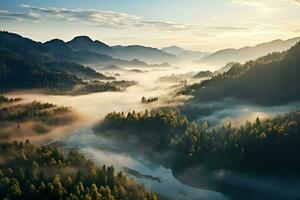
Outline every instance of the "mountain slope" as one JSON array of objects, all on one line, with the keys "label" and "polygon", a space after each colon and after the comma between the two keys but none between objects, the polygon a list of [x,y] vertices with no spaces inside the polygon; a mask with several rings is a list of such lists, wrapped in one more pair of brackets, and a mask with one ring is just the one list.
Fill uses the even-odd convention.
[{"label": "mountain slope", "polygon": [[[51,69],[50,71],[56,70],[63,71],[69,74],[72,74],[82,79],[111,79],[111,77],[107,77],[90,68],[76,63],[91,64],[95,64],[104,66],[114,64],[123,66],[134,67],[148,67],[149,65],[141,61],[137,60],[128,61],[119,59],[112,58],[111,56],[106,55],[84,50],[76,50],[71,46],[67,43],[63,41],[58,39],[54,39],[44,43],[37,42],[32,40],[13,33],[5,32],[0,32],[0,50],[1,54],[8,54],[12,57],[16,56],[17,57],[27,62],[31,62],[38,63],[45,68]],[[82,36],[78,39],[77,37],[76,41],[82,40]],[[97,44],[100,42],[96,42]]]},{"label": "mountain slope", "polygon": [[108,77],[103,74],[96,72],[94,69],[75,63],[63,61],[60,61],[56,62],[48,62],[43,64],[49,69],[63,71],[67,73],[72,74],[81,79],[87,80],[92,79],[111,80],[116,78],[112,77]]},{"label": "mountain slope", "polygon": [[73,39],[66,44],[76,50],[84,51],[88,51],[101,54],[108,55],[112,56],[114,53],[113,49],[109,46],[104,43],[101,42],[96,40],[96,41],[91,40],[89,37],[85,36],[78,36]]},{"label": "mountain slope", "polygon": [[115,46],[111,47],[113,48],[115,52],[115,56],[122,59],[131,60],[136,59],[144,61],[151,64],[166,63],[176,63],[178,60],[176,56],[162,51],[158,49],[154,48],[137,45],[132,45],[130,46]]},{"label": "mountain slope", "polygon": [[205,64],[223,66],[230,62],[239,62],[243,63],[249,60],[255,59],[259,57],[267,54],[273,52],[284,51],[290,48],[294,45],[299,41],[300,41],[300,37],[299,37],[283,41],[284,40],[275,40],[270,42],[259,44],[255,46],[251,47],[245,47],[238,49],[224,49],[216,52],[201,59],[199,62]]},{"label": "mountain slope", "polygon": [[186,61],[191,62],[198,60],[204,57],[205,56],[209,55],[211,53],[206,52],[196,51],[186,50],[182,48],[175,46],[169,46],[171,47],[166,47],[161,49],[161,51],[171,54],[175,55],[176,56],[182,61]]},{"label": "mountain slope", "polygon": [[196,101],[216,101],[228,97],[232,97],[245,100],[251,102],[263,104],[278,104],[288,102],[296,101],[300,100],[300,83],[299,79],[300,75],[300,43],[298,43],[287,51],[280,53],[273,53],[257,59],[257,60],[248,62],[243,65],[239,64],[234,64],[225,74],[214,76],[211,80],[203,81],[202,83],[189,86],[185,89],[184,93],[194,95]]},{"label": "mountain slope", "polygon": [[60,89],[69,89],[73,88],[77,84],[83,83],[80,79],[73,75],[65,72],[64,71],[52,70],[48,68],[43,64],[32,61],[28,61],[14,55],[4,54],[2,51],[0,54],[0,90],[21,89],[43,88]]}]

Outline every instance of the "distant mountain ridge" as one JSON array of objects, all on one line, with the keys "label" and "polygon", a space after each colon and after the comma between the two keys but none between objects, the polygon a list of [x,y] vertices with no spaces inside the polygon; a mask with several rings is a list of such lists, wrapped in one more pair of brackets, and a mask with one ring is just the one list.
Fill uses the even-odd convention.
[{"label": "distant mountain ridge", "polygon": [[100,54],[110,56],[116,59],[123,59],[128,61],[135,60],[139,60],[151,64],[159,64],[168,62],[173,63],[178,61],[177,57],[173,55],[162,51],[156,48],[137,45],[122,46],[120,45],[114,46],[110,46],[104,43],[97,40],[93,41],[92,39],[87,36],[78,36],[71,40],[67,42],[67,45],[72,47],[73,49],[81,51],[83,50]]},{"label": "distant mountain ridge", "polygon": [[162,51],[171,54],[175,55],[176,56],[182,61],[189,62],[193,62],[198,60],[205,56],[212,54],[208,52],[197,51],[187,50],[180,47],[174,46],[168,46],[170,47],[165,47],[160,50]]},{"label": "distant mountain ridge", "polygon": [[97,40],[93,41],[92,39],[87,36],[78,36],[67,42],[66,44],[76,50],[82,51],[89,51],[101,54],[112,56],[114,53],[113,49],[111,47],[104,43]]},{"label": "distant mountain ridge", "polygon": [[1,56],[0,61],[4,62],[8,58],[13,59],[17,58],[18,59],[16,63],[29,63],[29,65],[42,66],[48,69],[48,71],[54,71],[52,70],[63,72],[74,75],[82,79],[111,79],[111,77],[107,77],[102,74],[98,73],[94,70],[88,67],[83,66],[74,62],[72,59],[76,60],[75,57],[79,54],[70,54],[73,53],[72,49],[68,46],[61,40],[55,39],[50,42],[44,44],[39,42],[34,41],[16,34],[5,32],[0,32],[0,52]]},{"label": "distant mountain ridge", "polygon": [[115,52],[114,56],[118,58],[124,59],[128,60],[137,59],[144,61],[151,64],[164,63],[175,63],[179,61],[177,57],[174,55],[160,50],[156,48],[141,46],[142,45],[137,45],[123,46],[120,45],[116,46],[112,46],[112,48]]},{"label": "distant mountain ridge", "polygon": [[215,75],[211,79],[186,87],[183,93],[186,94],[191,94],[195,96],[194,101],[198,102],[201,101],[217,101],[228,97],[240,99],[253,103],[268,105],[278,105],[283,103],[299,101],[300,99],[300,83],[299,79],[300,75],[300,41],[297,44],[286,51],[282,52],[269,53],[267,55],[254,60],[249,61],[244,64],[232,63],[230,70],[226,69],[223,73]]},{"label": "distant mountain ridge", "polygon": [[279,52],[284,51],[290,48],[294,45],[299,41],[300,41],[300,37],[290,39],[286,40],[280,40],[280,39],[269,42],[262,43],[252,47],[249,47],[249,46],[237,49],[231,48],[221,50],[216,52],[201,59],[200,59],[199,63],[212,65],[217,66],[223,66],[230,62],[238,62],[243,63],[249,60],[252,60],[272,52]]},{"label": "distant mountain ridge", "polygon": [[[164,62],[155,65],[153,64],[149,65],[141,60],[135,59],[127,60],[119,58],[111,57],[114,56],[123,54],[118,52],[118,51],[102,42],[96,40],[96,41],[91,40],[88,36],[78,36],[71,40],[72,41],[65,42],[59,39],[53,39],[44,43],[34,41],[28,38],[23,37],[18,34],[2,31],[0,33],[0,43],[2,48],[19,53],[22,56],[38,58],[41,60],[50,61],[61,61],[76,62],[76,63],[93,65],[96,64],[100,66],[114,65],[118,65],[128,67],[148,67],[161,66],[159,67],[170,66]],[[150,57],[155,53],[160,62],[164,60],[161,55],[167,55],[166,58],[168,58],[168,56],[174,60],[178,59],[174,55],[169,55],[156,49],[148,47],[147,46],[139,49],[146,49],[145,57]],[[138,52],[136,57],[143,58],[141,55],[144,53],[139,50],[135,51],[140,51]],[[133,50],[131,50],[133,57],[135,50]],[[127,47],[130,49],[134,49],[134,47]]]}]

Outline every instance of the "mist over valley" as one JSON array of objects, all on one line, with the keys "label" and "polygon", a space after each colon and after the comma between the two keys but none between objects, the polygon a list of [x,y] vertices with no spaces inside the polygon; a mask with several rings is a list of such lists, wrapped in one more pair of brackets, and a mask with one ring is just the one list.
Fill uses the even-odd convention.
[{"label": "mist over valley", "polygon": [[0,199],[131,200],[263,200],[267,199],[282,200],[300,200],[300,78],[300,45],[298,14],[298,1],[227,1],[217,3],[196,1],[186,2],[129,1],[117,2],[92,1],[87,4],[77,1],[71,3],[54,1],[46,3],[29,1],[26,5],[13,1],[0,4],[1,29],[0,34]]}]

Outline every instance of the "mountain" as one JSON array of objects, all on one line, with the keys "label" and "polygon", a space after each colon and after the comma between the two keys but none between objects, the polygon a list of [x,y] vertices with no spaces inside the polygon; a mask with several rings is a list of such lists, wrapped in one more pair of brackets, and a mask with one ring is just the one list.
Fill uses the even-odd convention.
[{"label": "mountain", "polygon": [[186,94],[191,94],[195,96],[194,101],[217,101],[224,98],[231,97],[247,101],[253,103],[272,105],[296,101],[300,101],[300,83],[299,79],[300,75],[300,42],[285,52],[268,54],[253,61],[249,61],[242,65],[240,64],[235,64],[226,72],[213,77],[212,79],[204,81],[199,84],[196,84],[186,87],[183,93]]},{"label": "mountain", "polygon": [[213,73],[210,71],[201,71],[199,72],[192,77],[194,78],[209,78],[213,76]]},{"label": "mountain", "polygon": [[284,51],[290,48],[297,43],[300,39],[300,37],[296,37],[298,38],[294,38],[287,40],[275,40],[270,42],[262,43],[252,47],[245,47],[238,49],[231,48],[218,51],[210,55],[206,56],[199,61],[200,63],[205,64],[216,66],[223,66],[230,62],[238,62],[243,63],[247,61],[248,60],[252,60],[272,52],[277,52]]},{"label": "mountain", "polygon": [[33,57],[37,59],[44,60],[53,60],[53,58],[49,53],[49,52],[44,46],[42,43],[33,41],[33,40],[26,38],[23,37],[17,34],[1,31],[0,34],[0,49],[6,51],[18,53],[21,56],[30,58]]},{"label": "mountain", "polygon": [[[51,40],[44,43],[45,46],[52,56],[59,60],[63,61],[67,61],[76,62],[83,64],[93,64],[97,63],[99,65],[106,65],[115,64],[126,65],[126,66],[131,64],[134,65],[136,64],[130,62],[130,61],[118,59],[113,58],[110,54],[114,54],[112,48],[105,44],[101,42],[92,40],[86,36],[78,36],[68,42],[63,41],[58,39]],[[148,64],[142,63],[143,66]]]},{"label": "mountain", "polygon": [[33,61],[26,60],[12,53],[12,54],[0,52],[0,89],[1,91],[13,89],[25,89],[40,88],[63,89],[69,89],[73,88],[76,84],[80,84],[83,82],[74,75],[71,74],[64,71],[50,69],[41,63]]},{"label": "mountain", "polygon": [[115,52],[115,57],[122,59],[129,60],[137,59],[140,60],[144,61],[151,64],[166,63],[174,63],[178,62],[178,58],[174,55],[164,52],[156,48],[148,47],[137,45],[126,46],[122,46],[118,45],[120,46],[114,46],[112,47]]},{"label": "mountain", "polygon": [[88,51],[101,54],[112,56],[114,55],[114,50],[109,46],[97,40],[95,41],[91,40],[89,37],[85,36],[78,36],[71,40],[72,41],[67,42],[67,45],[71,47],[75,50],[84,51]]},{"label": "mountain", "polygon": [[115,65],[110,65],[106,66],[98,70],[105,71],[124,71],[126,70],[120,67]]},{"label": "mountain", "polygon": [[233,65],[240,64],[237,62],[231,62],[229,63],[228,63],[223,67],[213,72],[213,75],[216,75],[226,73],[229,69],[230,71],[230,69]]},{"label": "mountain", "polygon": [[124,46],[114,46],[110,47],[110,46],[104,43],[97,40],[94,41],[90,38],[86,36],[78,36],[73,39],[66,44],[71,47],[77,51],[86,51],[104,55],[109,56],[113,58],[127,60],[127,61],[134,60],[138,60],[152,64],[156,64],[168,62],[172,63],[173,62],[177,61],[177,58],[173,55],[166,53],[155,48],[147,47],[138,45]]},{"label": "mountain", "polygon": [[[45,44],[55,55],[57,57],[61,59],[66,59],[84,63],[97,63],[103,65],[114,65],[118,64],[122,65],[133,66],[137,64],[129,62],[139,60],[142,66],[146,66],[147,62],[152,64],[156,64],[170,62],[176,62],[178,59],[174,55],[168,54],[157,49],[149,47],[135,45],[131,46],[110,46],[104,43],[97,40],[94,41],[90,38],[86,36],[78,36],[70,41],[66,42],[61,41],[57,41],[57,39],[46,42]],[[71,55],[67,52],[73,52]]]},{"label": "mountain", "polygon": [[84,80],[95,79],[108,80],[112,80],[116,78],[112,77],[108,77],[103,74],[96,72],[94,69],[75,63],[63,61],[60,61],[56,62],[49,62],[43,63],[48,69],[62,71],[66,73],[72,74],[79,78]]},{"label": "mountain", "polygon": [[205,56],[209,55],[211,53],[206,52],[196,51],[186,50],[182,48],[175,46],[169,46],[171,47],[166,47],[161,49],[161,51],[171,54],[175,55],[176,56],[182,61],[189,62],[193,62],[200,59]]},{"label": "mountain", "polygon": [[0,34],[0,48],[6,51],[14,52],[21,56],[25,59],[37,59],[44,62],[68,62],[92,65],[96,64],[100,66],[115,65],[119,65],[127,67],[147,67],[152,66],[142,61],[135,59],[129,61],[111,57],[110,55],[102,54],[98,53],[101,51],[108,52],[113,52],[110,47],[98,41],[93,41],[89,38],[85,36],[76,37],[72,40],[68,42],[63,41],[58,39],[54,39],[43,43],[34,41],[16,34],[2,31]]}]

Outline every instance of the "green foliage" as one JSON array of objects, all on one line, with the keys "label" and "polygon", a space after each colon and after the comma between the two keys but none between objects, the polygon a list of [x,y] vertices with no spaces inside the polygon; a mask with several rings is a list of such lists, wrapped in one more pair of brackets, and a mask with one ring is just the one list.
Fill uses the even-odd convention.
[{"label": "green foliage", "polygon": [[181,115],[177,115],[176,113],[171,111],[167,112],[160,112],[162,111],[154,112],[150,112],[149,113],[147,109],[145,112],[138,113],[134,111],[130,112],[126,115],[122,112],[123,113],[115,113],[117,112],[110,113],[106,116],[104,122],[100,124],[94,128],[96,132],[100,132],[108,130],[114,129],[118,130],[118,136],[125,137],[129,136],[127,134],[132,134],[140,139],[142,145],[143,144],[153,146],[158,149],[167,149],[168,147],[169,141],[171,141],[172,137],[178,133],[180,133],[186,129],[188,124],[186,117]]},{"label": "green foliage", "polygon": [[0,90],[17,89],[45,88],[50,88],[69,89],[82,82],[80,79],[71,74],[60,71],[51,70],[46,67],[42,64],[38,62],[30,61],[16,57],[10,54],[0,53],[0,60],[3,62],[0,62]]},{"label": "green foliage", "polygon": [[22,199],[62,199],[77,200],[81,199],[102,200],[123,200],[127,199],[134,200],[156,200],[157,196],[152,193],[148,193],[143,186],[137,184],[120,173],[116,174],[113,166],[107,167],[106,166],[98,167],[92,162],[84,158],[83,155],[75,151],[71,151],[67,158],[55,148],[50,146],[46,146],[36,147],[28,141],[24,143],[20,142],[10,143],[0,143],[0,199],[11,199],[15,200]]},{"label": "green foliage", "polygon": [[[21,89],[41,88],[60,89],[72,89],[75,85],[82,84],[81,79],[94,79],[111,80],[115,78],[109,77],[97,72],[91,68],[64,59],[57,58],[56,53],[63,55],[65,54],[69,54],[73,55],[71,49],[65,49],[60,52],[58,48],[53,52],[44,45],[42,44],[20,36],[15,34],[4,32],[0,32],[0,90]],[[76,56],[69,59],[72,61],[76,60]]]},{"label": "green foliage", "polygon": [[299,163],[300,131],[300,112],[294,112],[281,116],[263,121],[258,119],[253,123],[248,122],[238,128],[234,128],[230,124],[214,128],[209,128],[207,123],[201,124],[197,124],[193,122],[188,122],[187,118],[175,112],[152,112],[136,113],[134,111],[125,115],[122,113],[111,113],[106,116],[104,121],[94,129],[100,133],[105,130],[109,133],[114,132],[117,136],[129,138],[129,135],[135,135],[138,139],[138,144],[142,146],[147,146],[154,151],[162,152],[162,149],[175,157],[171,163],[175,170],[178,170],[200,164],[206,166],[210,169],[232,169],[251,172],[272,173],[299,173],[300,161]]}]

